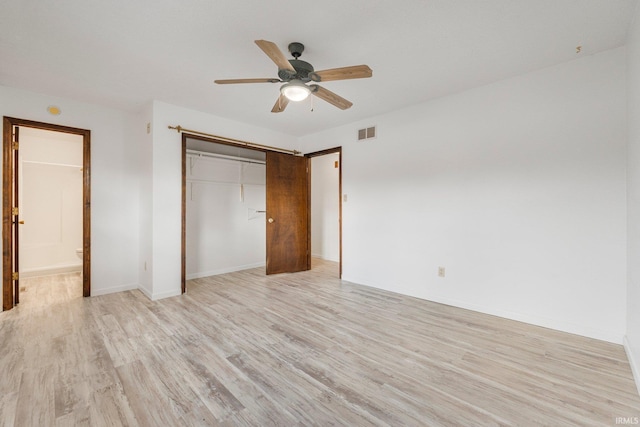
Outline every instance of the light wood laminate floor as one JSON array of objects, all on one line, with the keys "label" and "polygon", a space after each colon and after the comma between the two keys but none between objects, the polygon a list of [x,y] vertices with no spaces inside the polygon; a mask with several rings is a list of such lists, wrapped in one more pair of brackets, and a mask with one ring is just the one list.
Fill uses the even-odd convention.
[{"label": "light wood laminate floor", "polygon": [[618,417],[640,417],[640,401],[623,347],[340,281],[336,264],[315,260],[312,272],[266,276],[261,268],[189,281],[187,295],[151,302],[139,290],[83,299],[79,276],[72,274],[25,280],[20,306],[0,315],[0,426],[233,426],[237,425],[458,426],[511,425],[531,426],[596,425],[614,426]]}]

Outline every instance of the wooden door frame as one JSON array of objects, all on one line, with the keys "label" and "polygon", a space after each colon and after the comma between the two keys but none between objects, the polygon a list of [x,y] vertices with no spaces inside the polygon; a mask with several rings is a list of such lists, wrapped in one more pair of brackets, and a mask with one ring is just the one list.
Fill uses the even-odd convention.
[{"label": "wooden door frame", "polygon": [[[342,278],[342,256],[343,252],[342,245],[342,146],[336,147],[319,151],[305,154],[305,157],[309,158],[318,157],[334,153],[338,153],[339,157],[338,161],[339,183],[338,187],[339,197],[339,277]],[[309,248],[311,248],[311,222],[309,225]],[[313,186],[313,180],[310,175],[310,180],[311,189]],[[309,211],[311,215],[311,203],[309,200]],[[309,198],[311,201],[311,190],[309,193]],[[310,163],[310,169],[312,166]]]},{"label": "wooden door frame", "polygon": [[13,178],[12,132],[14,126],[80,135],[83,139],[83,223],[83,296],[88,297],[91,293],[91,212],[90,157],[91,131],[77,128],[3,116],[3,136],[2,193],[3,197],[2,206],[3,227],[2,225],[3,265],[2,281],[3,285],[3,310],[8,310],[14,307],[14,299],[12,287],[12,279],[11,262],[13,254],[12,243],[13,233],[12,226],[12,200]]}]

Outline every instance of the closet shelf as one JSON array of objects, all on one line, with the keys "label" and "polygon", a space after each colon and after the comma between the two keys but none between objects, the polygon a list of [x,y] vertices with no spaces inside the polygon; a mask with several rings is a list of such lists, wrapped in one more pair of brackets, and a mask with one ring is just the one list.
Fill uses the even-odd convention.
[{"label": "closet shelf", "polygon": [[260,186],[264,186],[267,184],[261,183],[242,182],[236,181],[218,181],[214,180],[194,179],[187,179],[186,182],[189,183],[201,183],[216,184],[235,185],[239,185]]}]

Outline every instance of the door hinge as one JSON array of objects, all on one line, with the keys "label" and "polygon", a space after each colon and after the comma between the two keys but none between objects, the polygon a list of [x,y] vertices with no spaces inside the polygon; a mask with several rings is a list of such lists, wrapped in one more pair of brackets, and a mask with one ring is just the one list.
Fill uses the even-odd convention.
[{"label": "door hinge", "polygon": [[12,280],[19,280],[19,273],[17,272],[13,272],[12,275]]},{"label": "door hinge", "polygon": [[14,150],[18,150],[19,148],[19,143],[17,142],[12,142],[12,149]]},{"label": "door hinge", "polygon": [[19,208],[17,207],[13,207],[12,210],[12,215],[14,216],[18,216],[19,214]]}]

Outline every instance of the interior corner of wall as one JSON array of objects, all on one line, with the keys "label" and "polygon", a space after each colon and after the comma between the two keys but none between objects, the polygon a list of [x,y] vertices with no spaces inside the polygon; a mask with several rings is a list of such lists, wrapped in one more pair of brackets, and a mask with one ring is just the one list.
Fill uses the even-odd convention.
[{"label": "interior corner of wall", "polygon": [[139,285],[138,289],[148,298],[151,300],[153,300],[153,294],[152,290],[151,290],[146,287],[142,285]]},{"label": "interior corner of wall", "polygon": [[623,344],[631,369],[639,395],[640,395],[640,343],[633,343],[632,344],[627,334],[624,338]]}]

